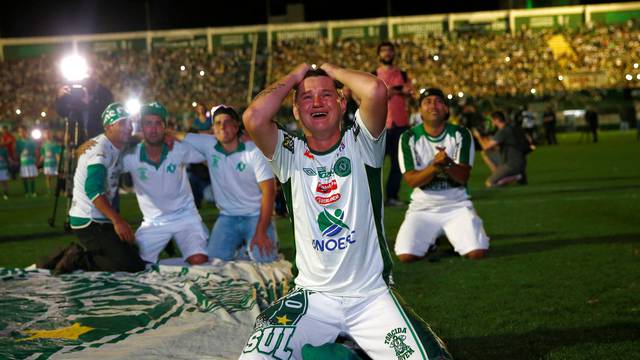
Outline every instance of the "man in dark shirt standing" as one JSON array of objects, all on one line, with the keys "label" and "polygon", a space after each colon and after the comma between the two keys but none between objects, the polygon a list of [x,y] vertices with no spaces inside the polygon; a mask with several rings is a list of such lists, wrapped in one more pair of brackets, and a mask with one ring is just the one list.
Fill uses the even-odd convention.
[{"label": "man in dark shirt standing", "polygon": [[494,112],[492,115],[492,124],[498,130],[493,137],[486,137],[481,135],[477,130],[473,130],[474,134],[481,146],[483,150],[482,156],[492,173],[485,182],[485,187],[492,187],[505,185],[514,182],[519,181],[526,184],[526,155],[528,151],[528,144],[521,131],[513,126],[508,124],[502,112]]},{"label": "man in dark shirt standing", "polygon": [[592,134],[592,139],[594,143],[598,143],[597,129],[598,131],[598,115],[596,111],[594,111],[592,107],[589,107],[586,112],[585,115],[585,120],[588,126],[590,131]]},{"label": "man in dark shirt standing", "polygon": [[543,115],[543,125],[545,129],[545,134],[547,141],[547,145],[557,145],[556,132],[556,117],[554,112],[551,106],[548,106],[545,111]]},{"label": "man in dark shirt standing", "polygon": [[374,75],[383,80],[387,86],[388,90],[387,95],[387,113],[386,124],[387,134],[385,155],[390,157],[391,166],[388,177],[385,191],[386,197],[385,205],[392,206],[399,206],[404,204],[398,198],[398,193],[400,188],[402,176],[398,161],[398,144],[401,134],[409,128],[409,115],[407,111],[407,99],[413,95],[413,87],[406,72],[393,65],[395,54],[395,46],[390,42],[382,42],[378,47],[377,52],[381,65],[374,71]]}]

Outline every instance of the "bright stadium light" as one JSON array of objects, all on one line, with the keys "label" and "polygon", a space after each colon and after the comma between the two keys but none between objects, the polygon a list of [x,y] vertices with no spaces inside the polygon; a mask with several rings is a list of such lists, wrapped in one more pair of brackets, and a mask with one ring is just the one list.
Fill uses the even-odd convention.
[{"label": "bright stadium light", "polygon": [[131,115],[135,115],[139,113],[141,106],[141,105],[140,101],[136,98],[132,98],[128,100],[127,100],[125,104],[125,108],[127,112]]},{"label": "bright stadium light", "polygon": [[193,108],[197,107],[197,102],[195,101],[193,101],[191,105],[193,106],[191,107],[195,107]]},{"label": "bright stadium light", "polygon": [[17,110],[15,111],[17,115],[21,115],[22,112],[21,109],[17,108],[19,109],[15,109]]},{"label": "bright stadium light", "polygon": [[447,97],[450,101],[453,97],[453,95],[452,94],[448,94]]},{"label": "bright stadium light", "polygon": [[211,115],[210,111],[206,111],[205,115],[206,117],[210,117]]},{"label": "bright stadium light", "polygon": [[181,64],[180,69],[181,71],[185,71],[186,70],[186,66],[182,65]]},{"label": "bright stadium light", "polygon": [[433,58],[434,61],[439,61],[439,56],[438,55],[434,55]]},{"label": "bright stadium light", "polygon": [[318,66],[315,64],[311,64],[311,66],[310,66],[312,70],[317,70]]},{"label": "bright stadium light", "polygon": [[46,112],[42,111],[40,114],[41,117],[44,118],[47,116]]},{"label": "bright stadium light", "polygon": [[204,77],[205,73],[205,71],[201,70],[199,73],[200,76],[203,77]]},{"label": "bright stadium light", "polygon": [[638,63],[634,63],[633,66],[634,69],[638,69],[640,65]]},{"label": "bright stadium light", "polygon": [[535,95],[536,93],[536,89],[535,88],[531,88],[530,91],[531,94]]},{"label": "bright stadium light", "polygon": [[640,73],[636,75],[636,79],[639,80],[640,80]]},{"label": "bright stadium light", "polygon": [[459,94],[457,94],[459,98],[460,98],[464,97],[464,93],[461,91],[459,92],[457,93]]},{"label": "bright stadium light", "polygon": [[89,76],[89,69],[86,60],[82,57],[76,54],[63,58],[60,64],[60,68],[63,75],[65,79],[69,82],[78,82],[83,80]]},{"label": "bright stadium light", "polygon": [[630,74],[626,74],[625,78],[627,79],[625,80],[631,81],[633,78],[634,77]]},{"label": "bright stadium light", "polygon": [[40,129],[36,128],[31,131],[31,137],[36,140],[39,140],[42,136],[42,131]]},{"label": "bright stadium light", "polygon": [[510,56],[506,56],[504,60],[506,61],[504,62],[510,62],[511,60]]},{"label": "bright stadium light", "polygon": [[564,79],[563,75],[559,75],[558,78],[559,81],[563,81]]},{"label": "bright stadium light", "polygon": [[420,94],[423,94],[426,90],[426,88],[421,88],[419,91]]}]

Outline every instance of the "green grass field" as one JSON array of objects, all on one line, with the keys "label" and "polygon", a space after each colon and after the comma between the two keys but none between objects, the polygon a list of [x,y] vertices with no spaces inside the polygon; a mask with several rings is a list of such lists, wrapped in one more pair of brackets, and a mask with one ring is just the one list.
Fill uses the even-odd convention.
[{"label": "green grass field", "polygon": [[[453,255],[447,244],[427,260],[412,264],[395,264],[394,278],[402,295],[447,343],[454,357],[461,359],[640,359],[640,143],[636,142],[634,133],[604,132],[598,144],[580,142],[578,134],[562,135],[557,147],[541,147],[529,157],[529,186],[487,190],[481,185],[489,172],[477,155],[469,189],[476,208],[491,239],[490,257],[479,261],[469,261]],[[19,181],[12,184],[13,197],[7,201],[0,200],[0,267],[24,267],[74,238],[61,230],[62,214],[57,219],[58,228],[50,228],[47,223],[53,203],[53,198],[42,195],[35,199],[24,199]],[[386,230],[391,249],[406,208],[386,208],[385,213]],[[293,245],[288,221],[280,219],[277,224],[283,253],[291,257]],[[136,226],[141,219],[134,196],[128,195],[122,198],[123,214]],[[212,224],[217,212],[210,205],[201,212],[208,226]],[[37,183],[40,194],[44,193],[44,183]],[[402,194],[408,200],[409,190],[403,187]]]}]

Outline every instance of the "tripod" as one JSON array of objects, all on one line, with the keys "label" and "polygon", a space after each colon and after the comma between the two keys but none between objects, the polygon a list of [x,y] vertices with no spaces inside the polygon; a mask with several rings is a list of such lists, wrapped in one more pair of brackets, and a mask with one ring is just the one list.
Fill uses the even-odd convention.
[{"label": "tripod", "polygon": [[[58,164],[58,175],[56,183],[53,211],[51,216],[48,220],[48,224],[52,227],[55,227],[55,223],[57,212],[58,202],[63,191],[66,197],[65,210],[67,215],[71,206],[73,190],[73,180],[76,164],[76,149],[78,145],[79,125],[78,121],[72,121],[69,117],[65,117],[65,124],[64,138],[60,160]],[[69,232],[70,228],[69,217],[67,216],[64,225],[64,230]],[[72,139],[70,131],[73,131],[73,137]]]}]

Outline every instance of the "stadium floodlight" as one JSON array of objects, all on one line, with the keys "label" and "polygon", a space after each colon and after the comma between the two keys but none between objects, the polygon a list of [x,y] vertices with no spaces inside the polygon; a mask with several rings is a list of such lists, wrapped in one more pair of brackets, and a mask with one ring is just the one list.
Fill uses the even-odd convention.
[{"label": "stadium floodlight", "polygon": [[633,78],[634,77],[630,74],[626,74],[625,78],[627,79],[625,80],[631,81]]},{"label": "stadium floodlight", "polygon": [[206,117],[210,117],[211,116],[211,112],[210,111],[206,111],[205,115]]},{"label": "stadium floodlight", "polygon": [[636,79],[639,80],[640,80],[640,73],[636,75]]},{"label": "stadium floodlight", "polygon": [[202,69],[199,73],[200,76],[203,77],[204,77],[205,73],[204,69],[203,71]]},{"label": "stadium floodlight", "polygon": [[39,140],[42,136],[42,131],[38,128],[36,128],[31,131],[31,137],[36,140]]},{"label": "stadium floodlight", "polygon": [[453,95],[452,94],[448,94],[447,97],[450,101],[453,97]]},{"label": "stadium floodlight", "polygon": [[459,94],[457,94],[459,98],[460,98],[464,97],[464,93],[461,91],[459,92],[457,93]]},{"label": "stadium floodlight", "polygon": [[21,109],[17,108],[19,109],[16,109],[15,113],[18,115],[21,115],[22,112]]},{"label": "stadium floodlight", "polygon": [[191,105],[193,106],[191,107],[195,107],[194,108],[198,106],[196,105],[198,105],[196,101],[193,101]]},{"label": "stadium floodlight", "polygon": [[62,74],[67,81],[71,83],[76,83],[81,81],[85,79],[89,76],[89,69],[86,60],[81,56],[76,54],[70,55],[61,60],[60,67]]},{"label": "stadium floodlight", "polygon": [[510,62],[511,60],[510,56],[506,56],[504,60],[506,61],[504,62]]},{"label": "stadium floodlight", "polygon": [[129,98],[125,103],[125,108],[127,112],[131,115],[135,115],[139,113],[141,106],[141,105],[140,101],[136,98]]},{"label": "stadium floodlight", "polygon": [[563,75],[559,75],[558,78],[559,81],[563,81],[564,79]]},{"label": "stadium floodlight", "polygon": [[46,112],[42,111],[40,114],[41,117],[44,118],[47,116]]},{"label": "stadium floodlight", "polygon": [[420,94],[423,94],[426,90],[426,88],[421,88],[419,91]]},{"label": "stadium floodlight", "polygon": [[312,70],[317,70],[318,68],[319,67],[315,64],[311,64],[311,66],[310,66]]},{"label": "stadium floodlight", "polygon": [[439,56],[438,55],[434,55],[433,58],[434,61],[439,61]]},{"label": "stadium floodlight", "polygon": [[633,66],[634,69],[638,69],[640,66],[638,63],[634,63]]},{"label": "stadium floodlight", "polygon": [[531,88],[530,91],[531,94],[535,95],[537,91],[536,90],[535,88]]},{"label": "stadium floodlight", "polygon": [[181,64],[180,69],[181,71],[185,71],[186,70],[186,66],[182,65]]}]

